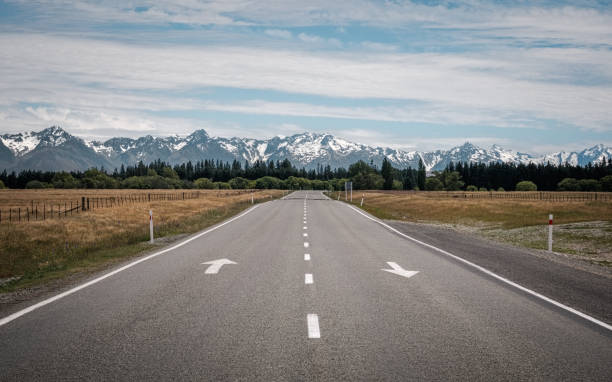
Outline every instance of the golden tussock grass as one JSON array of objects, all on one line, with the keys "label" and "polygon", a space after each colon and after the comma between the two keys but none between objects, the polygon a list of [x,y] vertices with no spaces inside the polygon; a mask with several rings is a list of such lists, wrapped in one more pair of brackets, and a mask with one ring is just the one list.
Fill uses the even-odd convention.
[{"label": "golden tussock grass", "polygon": [[[36,221],[7,224],[4,220],[0,227],[0,278],[16,277],[37,278],[46,273],[78,267],[84,264],[99,262],[99,257],[113,258],[122,251],[122,247],[146,242],[149,238],[148,223],[149,217],[148,210],[153,210],[156,237],[195,232],[220,221],[251,205],[251,194],[257,203],[281,196],[284,191],[272,190],[258,191],[252,194],[244,190],[199,190],[200,198],[181,200],[157,200],[149,202],[125,203],[112,207],[95,209],[65,217]],[[32,202],[41,204],[60,203],[74,199],[75,206],[82,195],[90,198],[155,193],[182,196],[182,190],[22,190],[1,190],[0,195],[0,208],[23,206],[31,206]],[[141,247],[130,252],[142,251],[145,247]]]},{"label": "golden tussock grass", "polygon": [[[365,192],[365,199],[364,208],[378,215],[382,218],[402,220],[417,222],[433,222],[479,226],[486,225],[497,226],[508,229],[548,223],[548,214],[554,214],[555,224],[560,224],[590,221],[612,221],[612,201],[551,201],[508,199],[475,199],[449,198],[433,198],[425,193],[380,193],[373,191]],[[354,203],[361,202],[361,192],[354,196]]]},{"label": "golden tussock grass", "polygon": [[579,201],[551,201],[514,199],[458,198],[443,193],[411,192],[385,192],[367,191],[353,193],[353,204],[360,205],[362,194],[365,194],[364,209],[379,218],[414,222],[451,224],[485,236],[491,239],[516,245],[536,249],[547,249],[547,229],[549,213],[554,215],[555,232],[553,251],[572,255],[589,262],[608,266],[612,265],[612,201],[607,198],[603,200]]}]

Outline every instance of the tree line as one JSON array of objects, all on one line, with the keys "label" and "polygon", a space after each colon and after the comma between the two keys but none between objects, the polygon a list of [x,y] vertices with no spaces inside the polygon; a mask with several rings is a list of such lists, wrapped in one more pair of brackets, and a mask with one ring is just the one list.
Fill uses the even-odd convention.
[{"label": "tree line", "polygon": [[313,169],[297,168],[287,159],[282,161],[226,162],[215,160],[205,160],[174,165],[158,160],[146,165],[141,161],[132,166],[123,166],[111,172],[94,168],[84,171],[60,172],[29,170],[8,173],[5,169],[0,175],[0,188],[117,188],[160,189],[177,188],[230,189],[258,188],[344,190],[344,182],[351,181],[355,190],[367,189],[453,191],[461,190],[472,191],[494,190],[591,191],[612,191],[612,158],[584,166],[540,164],[484,163],[451,163],[443,170],[428,174],[421,160],[416,168],[395,169],[385,157],[380,169],[372,162],[357,161],[346,169],[320,165]]}]

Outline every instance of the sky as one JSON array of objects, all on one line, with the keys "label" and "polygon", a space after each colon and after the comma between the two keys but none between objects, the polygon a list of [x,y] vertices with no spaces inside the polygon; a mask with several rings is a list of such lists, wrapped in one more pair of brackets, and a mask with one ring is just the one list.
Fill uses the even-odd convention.
[{"label": "sky", "polygon": [[359,143],[409,150],[447,149],[468,141],[484,148],[494,144],[532,154],[581,149],[597,144],[612,145],[612,5],[610,1],[466,1],[192,0],[143,1],[38,0],[0,0],[0,133],[38,131],[55,124],[82,138],[103,140],[112,137],[187,135],[199,128],[214,136],[261,138],[305,132],[330,133]]}]

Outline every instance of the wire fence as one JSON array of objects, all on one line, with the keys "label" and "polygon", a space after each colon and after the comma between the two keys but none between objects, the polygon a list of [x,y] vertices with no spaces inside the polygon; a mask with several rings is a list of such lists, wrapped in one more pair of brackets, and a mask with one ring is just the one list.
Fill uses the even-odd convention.
[{"label": "wire fence", "polygon": [[32,200],[24,205],[14,207],[0,208],[0,224],[13,223],[23,223],[39,221],[43,221],[51,219],[64,219],[74,215],[84,213],[88,211],[125,206],[134,204],[164,201],[168,202],[195,199],[199,199],[205,197],[226,197],[258,192],[263,190],[220,190],[213,193],[209,192],[191,191],[182,192],[144,193],[123,194],[112,196],[82,196],[76,199],[61,201]]},{"label": "wire fence", "polygon": [[456,191],[380,191],[370,191],[368,192],[403,195],[417,195],[421,197],[444,199],[450,198],[465,199],[493,199],[516,200],[537,200],[554,202],[589,201],[612,201],[612,192],[568,192],[546,191],[521,192],[519,191],[476,191],[472,192]]}]

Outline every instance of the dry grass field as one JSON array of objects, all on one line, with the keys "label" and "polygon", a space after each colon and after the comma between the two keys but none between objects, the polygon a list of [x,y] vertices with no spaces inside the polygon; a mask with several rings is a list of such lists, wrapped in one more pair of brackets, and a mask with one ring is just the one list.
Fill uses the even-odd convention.
[{"label": "dry grass field", "polygon": [[612,200],[569,200],[559,201],[513,198],[511,192],[506,193],[508,198],[462,198],[450,197],[441,193],[436,196],[435,193],[387,192],[368,191],[368,192],[353,192],[353,203],[359,205],[362,195],[365,194],[364,209],[380,218],[415,222],[451,225],[459,229],[475,232],[495,240],[535,249],[545,249],[547,244],[547,236],[548,214],[554,214],[555,239],[554,251],[569,254],[602,265],[612,265]]},{"label": "dry grass field", "polygon": [[[257,191],[253,193],[242,190],[199,190],[199,197],[182,199],[182,191],[173,190],[0,190],[0,210],[19,206],[27,208],[33,204],[64,204],[72,200],[75,204],[83,196],[95,199],[115,197],[113,207],[96,208],[51,219],[8,223],[4,220],[0,227],[0,278],[14,280],[3,285],[4,289],[40,282],[50,278],[61,277],[67,273],[93,268],[109,261],[141,252],[147,249],[149,209],[153,210],[156,237],[195,232],[220,221],[250,206],[253,195],[255,203],[282,196],[284,192],[276,190]],[[146,196],[150,193],[167,194],[165,198],[175,200],[153,200],[149,202]],[[142,194],[141,201],[127,202],[126,196]]]}]

